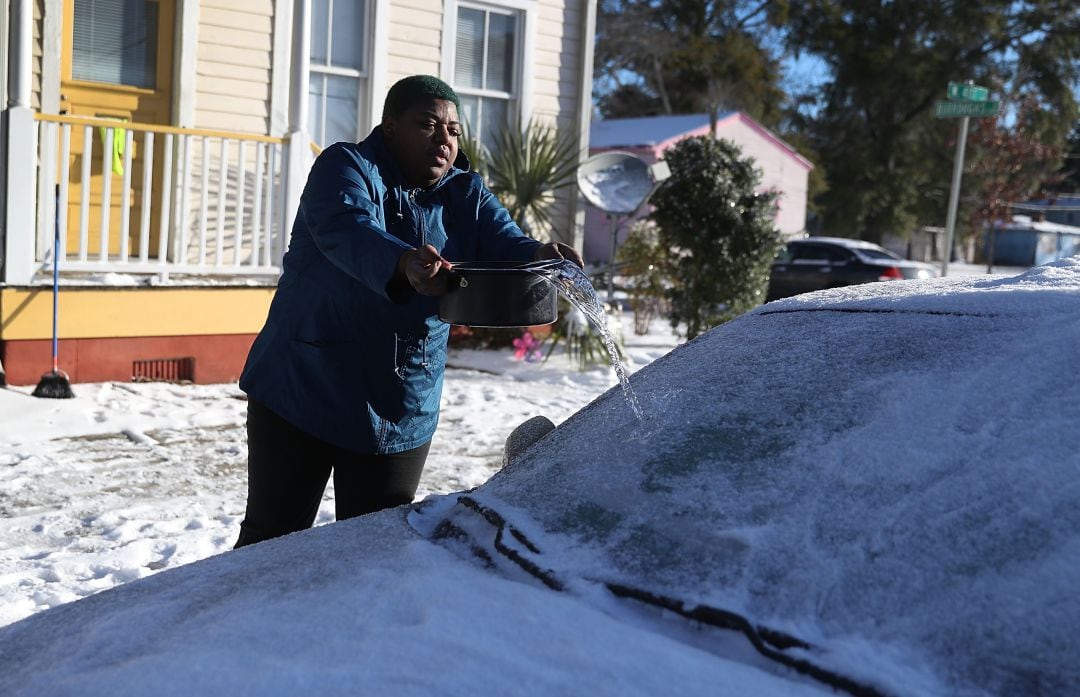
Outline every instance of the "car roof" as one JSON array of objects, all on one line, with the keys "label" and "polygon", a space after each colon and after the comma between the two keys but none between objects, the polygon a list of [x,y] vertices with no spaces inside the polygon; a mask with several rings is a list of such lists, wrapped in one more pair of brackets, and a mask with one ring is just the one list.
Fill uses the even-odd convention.
[{"label": "car roof", "polygon": [[857,239],[825,236],[808,236],[810,237],[791,239],[787,244],[820,243],[832,244],[852,249],[865,249],[869,248],[878,249],[883,249],[880,245],[866,241]]}]

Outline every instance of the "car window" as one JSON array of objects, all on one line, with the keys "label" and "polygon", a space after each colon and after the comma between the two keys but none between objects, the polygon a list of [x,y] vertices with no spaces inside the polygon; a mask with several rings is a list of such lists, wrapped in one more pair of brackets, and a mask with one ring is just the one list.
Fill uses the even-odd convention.
[{"label": "car window", "polygon": [[871,259],[900,260],[903,258],[885,249],[865,248],[859,248],[858,253],[862,256]]},{"label": "car window", "polygon": [[838,260],[835,255],[837,251],[823,245],[802,244],[804,245],[791,245],[792,261],[823,262],[821,261],[830,262]]},{"label": "car window", "polygon": [[782,263],[790,261],[792,258],[792,253],[788,246],[783,246],[779,251],[774,261]]}]

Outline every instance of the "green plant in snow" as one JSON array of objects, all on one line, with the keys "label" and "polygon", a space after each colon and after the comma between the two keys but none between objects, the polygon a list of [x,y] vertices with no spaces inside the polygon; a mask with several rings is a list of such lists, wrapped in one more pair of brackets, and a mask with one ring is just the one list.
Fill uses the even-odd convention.
[{"label": "green plant in snow", "polygon": [[616,255],[622,274],[626,279],[626,286],[634,316],[634,329],[636,334],[642,335],[648,333],[652,319],[660,313],[666,304],[666,294],[669,283],[666,276],[670,263],[668,251],[661,245],[656,225],[646,220],[635,223]]},{"label": "green plant in snow", "polygon": [[691,338],[756,306],[763,300],[771,262],[781,244],[780,234],[774,223],[776,192],[756,192],[761,176],[752,159],[742,157],[741,150],[729,141],[700,136],[682,140],[667,150],[664,156],[673,174],[650,200],[654,208],[649,218],[657,224],[659,246],[666,250],[662,263],[668,286],[664,292],[670,303],[670,321],[674,329],[684,324],[687,338]]},{"label": "green plant in snow", "polygon": [[[583,313],[571,304],[560,299],[559,319],[553,331],[543,342],[548,346],[543,358],[545,362],[560,343],[564,344],[568,358],[572,361],[576,361],[580,370],[584,370],[599,363],[607,363],[610,358],[604,339]],[[617,314],[613,314],[605,306],[605,316],[608,320],[608,328],[611,333],[616,352],[621,359],[624,355],[622,344],[621,326]]]}]

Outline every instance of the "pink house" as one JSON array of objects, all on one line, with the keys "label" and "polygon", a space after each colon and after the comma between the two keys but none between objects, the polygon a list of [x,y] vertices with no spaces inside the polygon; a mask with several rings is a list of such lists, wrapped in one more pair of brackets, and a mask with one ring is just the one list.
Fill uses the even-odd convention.
[{"label": "pink house", "polygon": [[[728,112],[718,115],[717,137],[729,140],[741,148],[743,155],[755,159],[762,173],[761,190],[773,189],[779,192],[776,225],[786,238],[804,233],[807,201],[808,176],[813,164],[773,133],[742,112]],[[683,138],[708,134],[710,130],[708,114],[693,114],[592,121],[590,136],[590,154],[614,150],[632,153],[650,164],[660,159],[667,148]],[[605,214],[592,206],[588,206],[585,219],[584,254],[587,263],[604,264],[610,260],[612,224]],[[619,230],[619,243],[623,240],[631,225],[627,222]]]}]

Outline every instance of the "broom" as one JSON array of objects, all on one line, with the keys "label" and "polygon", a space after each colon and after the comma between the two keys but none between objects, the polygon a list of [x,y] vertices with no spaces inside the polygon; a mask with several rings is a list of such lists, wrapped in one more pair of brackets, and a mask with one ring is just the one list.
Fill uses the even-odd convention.
[{"label": "broom", "polygon": [[75,396],[70,386],[69,377],[65,372],[58,369],[58,271],[60,244],[59,209],[59,196],[57,196],[57,210],[54,225],[53,272],[53,294],[52,351],[52,370],[42,376],[32,394],[33,396],[42,398],[69,399]]}]

